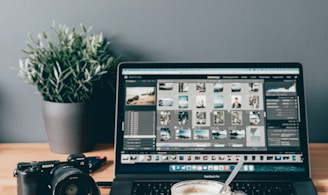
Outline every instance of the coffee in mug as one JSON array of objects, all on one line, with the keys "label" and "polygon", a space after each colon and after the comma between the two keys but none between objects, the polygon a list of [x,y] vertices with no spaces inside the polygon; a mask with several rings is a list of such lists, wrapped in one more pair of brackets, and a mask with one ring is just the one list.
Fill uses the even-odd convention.
[{"label": "coffee in mug", "polygon": [[220,191],[224,184],[221,182],[210,180],[188,180],[186,181],[178,182],[171,187],[171,195],[232,195],[231,190],[232,189],[228,186],[221,194]]}]

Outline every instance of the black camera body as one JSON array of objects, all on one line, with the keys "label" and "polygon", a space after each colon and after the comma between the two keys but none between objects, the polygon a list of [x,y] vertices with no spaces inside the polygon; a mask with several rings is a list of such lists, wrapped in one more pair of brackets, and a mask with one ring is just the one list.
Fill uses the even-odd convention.
[{"label": "black camera body", "polygon": [[56,160],[52,161],[30,162],[21,162],[17,164],[17,167],[14,172],[14,176],[17,177],[17,187],[18,195],[79,195],[100,195],[99,190],[96,184],[93,179],[89,175],[89,162],[87,158],[82,154],[75,154],[68,156],[67,162],[61,162]]}]

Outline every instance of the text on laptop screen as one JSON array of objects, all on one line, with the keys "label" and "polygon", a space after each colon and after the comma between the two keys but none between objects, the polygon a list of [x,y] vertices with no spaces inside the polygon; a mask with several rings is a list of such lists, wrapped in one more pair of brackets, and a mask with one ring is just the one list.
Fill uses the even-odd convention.
[{"label": "text on laptop screen", "polygon": [[156,163],[166,162],[175,165],[169,169],[176,169],[175,164],[192,162],[201,164],[214,162],[233,163],[241,160],[252,163],[264,163],[271,164],[278,163],[295,164],[304,162],[303,155],[301,151],[300,130],[300,104],[297,83],[300,72],[299,68],[174,68],[122,68],[123,81],[125,90],[124,100],[120,100],[124,110],[124,114],[122,122],[123,142],[121,160],[121,164]]}]

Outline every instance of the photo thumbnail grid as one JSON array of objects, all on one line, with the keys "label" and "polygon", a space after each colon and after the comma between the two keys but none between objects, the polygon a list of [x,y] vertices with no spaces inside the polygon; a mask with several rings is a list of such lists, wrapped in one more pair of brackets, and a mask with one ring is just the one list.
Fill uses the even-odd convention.
[{"label": "photo thumbnail grid", "polygon": [[260,81],[250,83],[245,81],[235,82],[231,82],[227,81],[223,82],[183,82],[159,81],[157,89],[157,120],[158,140],[161,142],[184,142],[201,141],[205,142],[223,140],[235,141],[235,143],[242,143],[243,146],[254,147],[258,146],[261,147],[265,145],[264,130],[263,85]]}]

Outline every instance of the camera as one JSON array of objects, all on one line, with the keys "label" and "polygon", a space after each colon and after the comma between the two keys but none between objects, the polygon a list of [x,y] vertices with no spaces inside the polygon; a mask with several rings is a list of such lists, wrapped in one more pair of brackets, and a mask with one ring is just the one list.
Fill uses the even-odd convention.
[{"label": "camera", "polygon": [[82,154],[73,154],[68,156],[67,162],[61,162],[57,160],[52,161],[28,162],[19,162],[16,169],[14,171],[14,175],[17,179],[17,187],[18,195],[87,195],[99,195],[100,193],[97,185],[89,174],[89,163],[87,158]]}]

